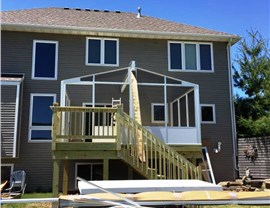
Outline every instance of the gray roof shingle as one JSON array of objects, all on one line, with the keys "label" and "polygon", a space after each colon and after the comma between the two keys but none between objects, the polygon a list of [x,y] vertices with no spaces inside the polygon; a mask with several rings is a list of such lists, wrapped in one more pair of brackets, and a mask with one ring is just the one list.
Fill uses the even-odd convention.
[{"label": "gray roof shingle", "polygon": [[231,34],[208,29],[174,22],[146,16],[142,15],[142,18],[137,18],[137,14],[125,12],[117,12],[82,9],[56,8],[40,8],[36,9],[31,9],[8,11],[1,11],[1,24],[10,24],[38,26],[68,27],[91,29],[104,29],[119,30],[152,32],[153,33],[171,33],[203,35],[238,37]]}]

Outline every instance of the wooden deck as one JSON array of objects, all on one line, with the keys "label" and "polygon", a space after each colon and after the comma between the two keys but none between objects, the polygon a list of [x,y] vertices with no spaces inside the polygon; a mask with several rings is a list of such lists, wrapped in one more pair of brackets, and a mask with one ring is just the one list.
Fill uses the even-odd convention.
[{"label": "wooden deck", "polygon": [[201,170],[199,165],[197,167],[180,154],[173,148],[167,145],[155,136],[144,127],[135,121],[123,112],[121,108],[100,108],[78,107],[60,107],[52,106],[53,114],[52,143],[52,155],[54,167],[53,184],[53,192],[56,197],[59,187],[59,165],[61,160],[63,163],[63,193],[66,194],[68,189],[68,160],[95,159],[103,160],[103,180],[109,180],[109,160],[114,159],[118,159],[123,161],[147,179],[201,179]]}]

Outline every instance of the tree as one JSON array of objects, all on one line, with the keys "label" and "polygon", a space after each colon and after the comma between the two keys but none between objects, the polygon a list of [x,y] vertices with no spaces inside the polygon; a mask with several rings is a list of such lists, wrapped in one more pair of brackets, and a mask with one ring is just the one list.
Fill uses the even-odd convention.
[{"label": "tree", "polygon": [[263,39],[261,35],[258,31],[248,31],[250,42],[244,39],[239,43],[239,55],[235,60],[238,65],[239,69],[235,66],[233,66],[234,73],[233,78],[234,82],[234,86],[242,90],[247,95],[242,97],[237,95],[235,99],[236,119],[237,123],[238,137],[265,136],[270,136],[270,55],[267,40]]}]

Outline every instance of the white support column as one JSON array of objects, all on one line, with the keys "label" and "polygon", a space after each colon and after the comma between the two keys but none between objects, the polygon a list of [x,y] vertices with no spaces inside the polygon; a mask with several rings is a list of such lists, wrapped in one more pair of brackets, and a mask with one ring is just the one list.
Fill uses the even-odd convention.
[{"label": "white support column", "polygon": [[167,79],[168,78],[164,77],[164,112],[165,120],[164,118],[165,124],[165,131],[166,129],[165,140],[167,144],[168,142],[168,114],[167,99]]},{"label": "white support column", "polygon": [[93,79],[92,88],[92,107],[95,107],[95,75],[93,75]]},{"label": "white support column", "polygon": [[16,86],[16,99],[15,116],[15,123],[14,128],[13,145],[13,157],[16,157],[17,143],[18,126],[19,118],[19,112],[20,96],[20,87],[21,83],[18,83]]},{"label": "white support column", "polygon": [[60,97],[60,106],[65,106],[65,99],[66,87],[66,83],[63,81],[61,81],[61,90],[60,94],[61,92]]},{"label": "white support column", "polygon": [[200,102],[199,85],[195,85],[197,86],[194,86],[194,94],[195,110],[195,124],[197,131],[197,143],[200,144],[201,144],[201,115]]}]

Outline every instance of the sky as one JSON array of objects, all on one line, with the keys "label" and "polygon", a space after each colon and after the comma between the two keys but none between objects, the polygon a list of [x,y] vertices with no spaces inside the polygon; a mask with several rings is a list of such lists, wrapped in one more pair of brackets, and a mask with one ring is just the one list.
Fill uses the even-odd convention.
[{"label": "sky", "polygon": [[[57,7],[84,8],[115,11],[117,10],[136,13],[138,7],[141,7],[142,15],[150,16],[177,22],[225,32],[238,35],[243,38],[247,38],[247,30],[259,31],[265,39],[270,40],[270,0],[1,0],[1,10],[3,11],[21,9],[53,7]],[[236,58],[238,51],[238,44],[235,44],[232,48],[232,62]]]}]

